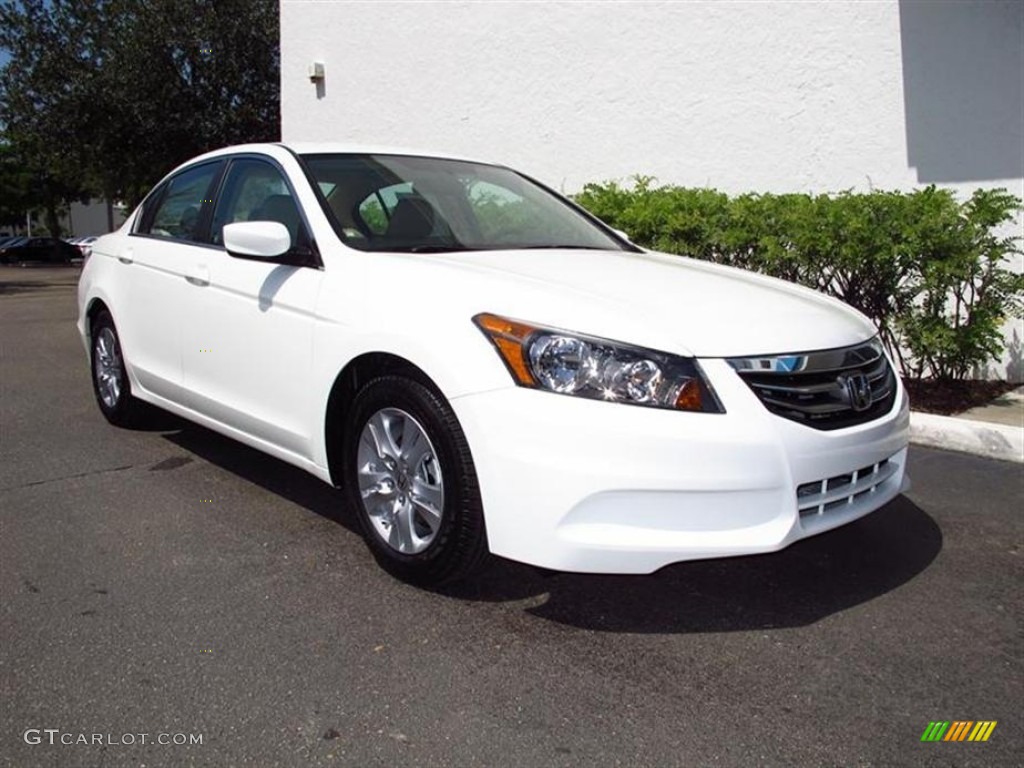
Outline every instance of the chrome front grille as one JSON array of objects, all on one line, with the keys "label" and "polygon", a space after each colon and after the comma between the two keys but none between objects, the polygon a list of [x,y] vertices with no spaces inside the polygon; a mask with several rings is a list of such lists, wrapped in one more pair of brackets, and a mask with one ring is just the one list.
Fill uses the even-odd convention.
[{"label": "chrome front grille", "polygon": [[797,505],[802,520],[821,516],[847,508],[869,495],[876,492],[879,487],[897,473],[899,468],[893,459],[885,459],[880,462],[866,466],[852,472],[803,484],[797,487]]},{"label": "chrome front grille", "polygon": [[855,346],[845,348],[787,355],[734,358],[728,361],[745,382],[772,413],[817,429],[829,430],[858,425],[875,419],[891,411],[897,390],[895,375],[884,354],[881,343],[876,338]]}]

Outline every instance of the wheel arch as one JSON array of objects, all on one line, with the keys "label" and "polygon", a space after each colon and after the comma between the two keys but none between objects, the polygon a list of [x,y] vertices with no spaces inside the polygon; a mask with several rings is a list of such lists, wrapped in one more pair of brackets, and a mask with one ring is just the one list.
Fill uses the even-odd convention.
[{"label": "wheel arch", "polygon": [[380,351],[363,353],[349,361],[336,377],[329,394],[324,422],[324,441],[330,478],[333,485],[340,486],[343,474],[341,464],[344,427],[351,403],[356,394],[365,383],[380,376],[389,375],[400,375],[411,379],[433,390],[440,396],[444,396],[439,386],[424,370],[407,359],[395,354]]},{"label": "wheel arch", "polygon": [[87,322],[85,329],[91,341],[92,333],[92,329],[98,316],[101,312],[105,311],[113,316],[112,312],[104,300],[98,297],[95,297],[90,300],[86,310],[85,315]]}]

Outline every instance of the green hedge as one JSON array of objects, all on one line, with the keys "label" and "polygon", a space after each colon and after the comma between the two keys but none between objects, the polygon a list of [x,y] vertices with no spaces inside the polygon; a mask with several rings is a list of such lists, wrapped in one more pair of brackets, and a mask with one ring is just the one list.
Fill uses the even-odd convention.
[{"label": "green hedge", "polygon": [[1007,257],[1018,252],[1018,238],[996,236],[1020,209],[1021,201],[1004,190],[977,190],[966,202],[958,202],[950,191],[931,187],[911,192],[842,193],[834,195],[779,194],[746,194],[732,197],[716,190],[654,185],[650,177],[636,177],[630,187],[614,183],[590,184],[574,199],[608,224],[626,232],[636,244],[649,248],[762,272],[824,291],[859,309],[876,323],[885,343],[906,376],[964,380],[1001,356],[1004,348],[1003,323],[1008,317],[1024,317],[1024,277],[1007,268]]}]

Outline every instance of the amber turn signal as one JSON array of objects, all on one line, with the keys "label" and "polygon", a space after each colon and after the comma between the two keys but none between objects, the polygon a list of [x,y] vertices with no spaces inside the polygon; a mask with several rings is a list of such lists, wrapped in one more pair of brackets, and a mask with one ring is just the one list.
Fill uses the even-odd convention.
[{"label": "amber turn signal", "polygon": [[701,389],[699,383],[694,379],[690,379],[684,383],[680,390],[675,402],[675,407],[682,410],[699,411],[703,410],[702,406]]},{"label": "amber turn signal", "polygon": [[521,385],[532,387],[537,385],[524,356],[525,342],[528,336],[537,330],[535,327],[483,312],[473,318],[474,322],[485,332],[495,346],[510,371]]}]

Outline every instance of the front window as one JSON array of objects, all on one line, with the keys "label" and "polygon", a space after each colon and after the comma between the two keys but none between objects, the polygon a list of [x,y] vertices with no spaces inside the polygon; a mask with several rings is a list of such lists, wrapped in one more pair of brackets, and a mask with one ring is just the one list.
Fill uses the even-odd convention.
[{"label": "front window", "polygon": [[273,221],[281,223],[288,229],[292,246],[308,246],[309,239],[302,221],[297,204],[283,175],[274,165],[252,157],[233,160],[229,169],[213,215],[211,230],[211,241],[218,245],[223,245],[223,227],[228,224],[243,221]]},{"label": "front window", "polygon": [[414,156],[335,154],[304,156],[336,231],[347,245],[363,250],[409,251],[414,252],[532,248],[577,248],[624,251],[625,245],[563,199],[507,168],[476,163]]}]

